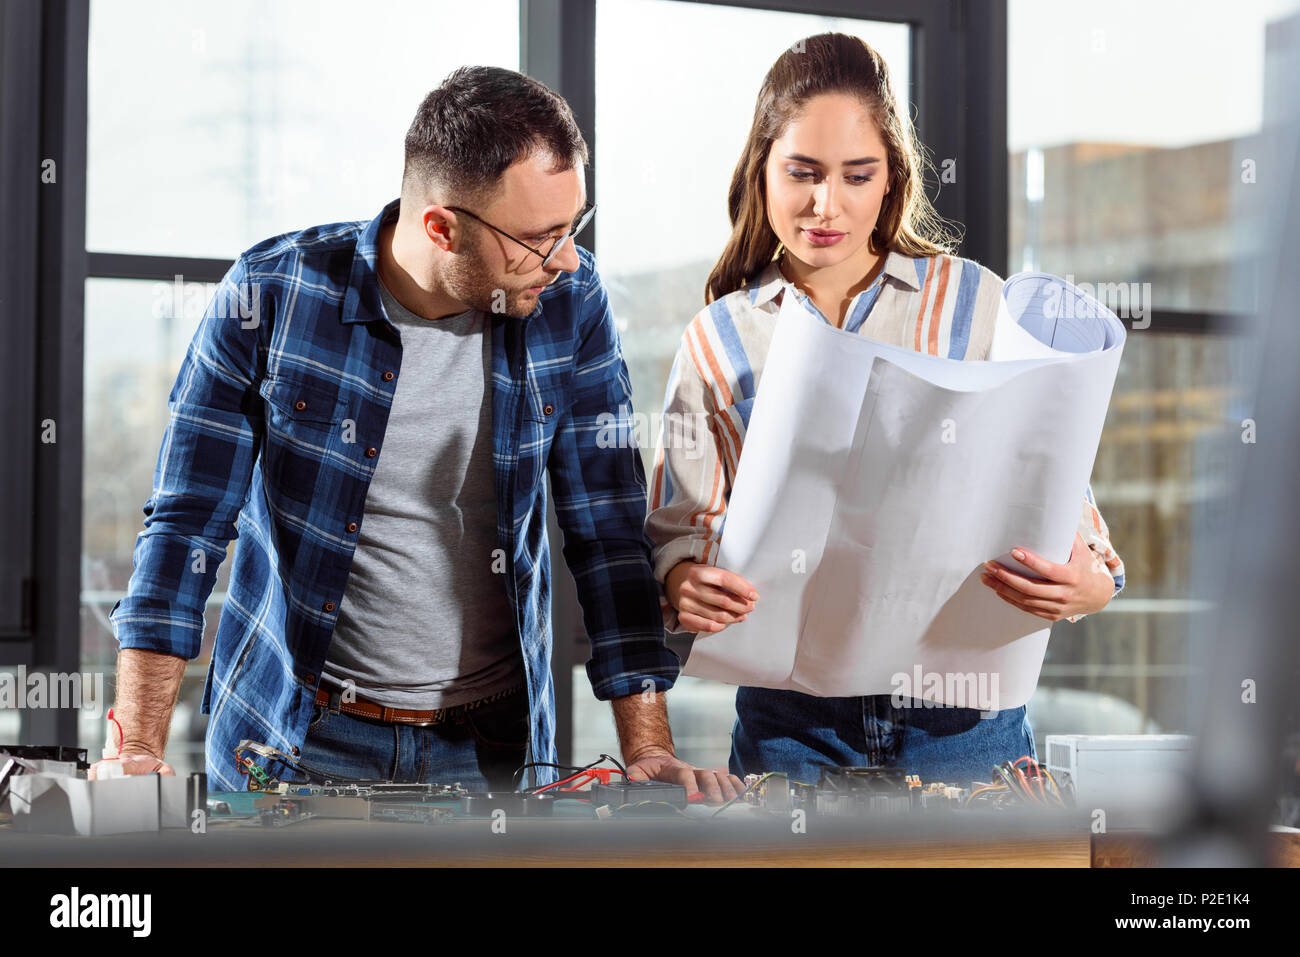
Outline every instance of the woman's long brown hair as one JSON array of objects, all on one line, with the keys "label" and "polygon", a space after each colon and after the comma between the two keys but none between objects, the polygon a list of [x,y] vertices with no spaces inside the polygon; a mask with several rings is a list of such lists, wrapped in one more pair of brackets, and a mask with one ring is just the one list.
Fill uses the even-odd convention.
[{"label": "woman's long brown hair", "polygon": [[915,139],[910,117],[899,115],[885,60],[861,39],[843,34],[828,33],[806,38],[784,52],[767,73],[757,99],[752,127],[731,181],[728,202],[732,232],[723,253],[708,277],[705,295],[706,305],[744,286],[761,272],[775,255],[779,240],[769,224],[766,211],[766,166],[772,142],[781,137],[811,97],[828,93],[847,93],[862,102],[874,120],[886,149],[891,191],[884,198],[876,227],[869,238],[872,252],[897,251],[910,256],[929,256],[954,251],[958,242],[926,197],[921,179],[929,163]]}]

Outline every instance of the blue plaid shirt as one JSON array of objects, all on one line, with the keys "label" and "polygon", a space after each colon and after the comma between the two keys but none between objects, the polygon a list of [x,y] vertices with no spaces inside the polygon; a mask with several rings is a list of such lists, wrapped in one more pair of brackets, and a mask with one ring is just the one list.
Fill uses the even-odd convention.
[{"label": "blue plaid shirt", "polygon": [[[381,452],[402,355],[399,334],[383,313],[376,274],[378,230],[399,211],[394,200],[373,221],[317,226],[264,241],[245,252],[227,273],[190,345],[169,398],[170,414],[127,592],[110,613],[120,645],[195,658],[200,652],[204,607],[230,539],[239,538],[200,709],[208,715],[206,768],[213,790],[244,790],[232,751],[246,737],[289,753],[302,745],[353,556],[370,480]],[[672,687],[680,665],[665,643],[658,593],[643,532],[646,478],[635,443],[598,442],[599,435],[631,435],[630,382],[608,303],[590,252],[579,248],[580,269],[556,279],[527,318],[491,315],[493,444],[498,536],[508,565],[505,582],[522,650],[531,716],[530,761],[555,761],[550,569],[544,472],[549,471],[568,564],[574,575],[592,651],[586,668],[598,700]],[[259,758],[274,774],[285,770],[276,761]],[[541,769],[535,781],[554,781],[554,771]]]}]

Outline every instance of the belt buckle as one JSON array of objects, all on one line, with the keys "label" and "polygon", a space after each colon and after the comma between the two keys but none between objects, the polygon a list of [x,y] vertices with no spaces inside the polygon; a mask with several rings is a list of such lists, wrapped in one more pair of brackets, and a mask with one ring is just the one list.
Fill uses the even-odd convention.
[{"label": "belt buckle", "polygon": [[[421,721],[402,720],[395,717],[384,720],[389,720],[393,723],[401,724],[414,727],[427,727],[442,723],[445,718],[445,709],[436,709],[432,711],[432,716],[429,720]],[[396,709],[385,709],[395,711]]]}]

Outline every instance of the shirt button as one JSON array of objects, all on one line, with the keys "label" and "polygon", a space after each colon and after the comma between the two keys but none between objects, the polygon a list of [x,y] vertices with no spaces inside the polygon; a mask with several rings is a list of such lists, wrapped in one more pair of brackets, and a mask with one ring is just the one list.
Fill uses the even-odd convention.
[{"label": "shirt button", "polygon": [[549,416],[553,413],[554,409],[551,404],[546,404],[544,407],[543,412],[545,416]]},{"label": "shirt button", "polygon": [[394,373],[391,371],[385,371],[382,377],[385,382],[391,382],[394,378]]},{"label": "shirt button", "polygon": [[323,606],[323,610],[328,613],[333,612],[335,608],[335,604],[331,601],[327,601]]},{"label": "shirt button", "polygon": [[294,404],[294,408],[298,411],[302,411],[306,409],[306,401],[299,399]]},{"label": "shirt button", "polygon": [[366,457],[370,458],[374,458],[378,453],[376,448],[370,446],[365,453]]},{"label": "shirt button", "polygon": [[354,522],[350,522],[347,526],[347,531],[350,533],[354,533],[359,529],[358,523]]},{"label": "shirt button", "polygon": [[308,685],[314,685],[316,681],[316,676],[313,674],[308,674],[303,677],[304,682]]},{"label": "shirt button", "polygon": [[300,748],[294,745],[291,749],[291,754],[296,757],[300,756]]}]

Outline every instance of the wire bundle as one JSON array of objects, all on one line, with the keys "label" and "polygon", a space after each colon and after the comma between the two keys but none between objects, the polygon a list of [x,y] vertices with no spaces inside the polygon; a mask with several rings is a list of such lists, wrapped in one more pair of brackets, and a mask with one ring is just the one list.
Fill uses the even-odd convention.
[{"label": "wire bundle", "polygon": [[[292,770],[306,777],[308,783],[365,784],[381,783],[373,780],[348,778],[324,772],[314,768],[281,751],[263,743],[244,739],[234,750],[235,760],[241,774],[251,774],[263,790],[273,790],[281,781],[260,767],[250,758],[244,755],[243,751],[250,751],[261,756],[277,760],[288,766]],[[304,782],[287,782],[293,784]]]},{"label": "wire bundle", "polygon": [[[610,775],[617,773],[626,777],[626,769],[616,758],[602,753],[596,761],[582,767],[561,765],[548,762],[527,762],[515,771],[512,788],[517,791],[521,779],[526,770],[533,767],[550,767],[565,772],[571,772],[570,776],[549,784],[527,789],[526,793],[541,793],[554,789],[560,791],[577,791],[590,782],[598,780],[608,784]],[[597,766],[610,761],[616,768],[603,769]]]},{"label": "wire bundle", "polygon": [[[993,768],[993,782],[974,787],[964,806],[969,807],[976,803],[997,807],[1019,804],[1024,804],[1054,807],[1066,807],[1065,799],[1053,776],[1034,759],[1026,755],[1013,762],[1009,761]],[[1023,771],[1020,766],[1023,762],[1025,766]]]}]

